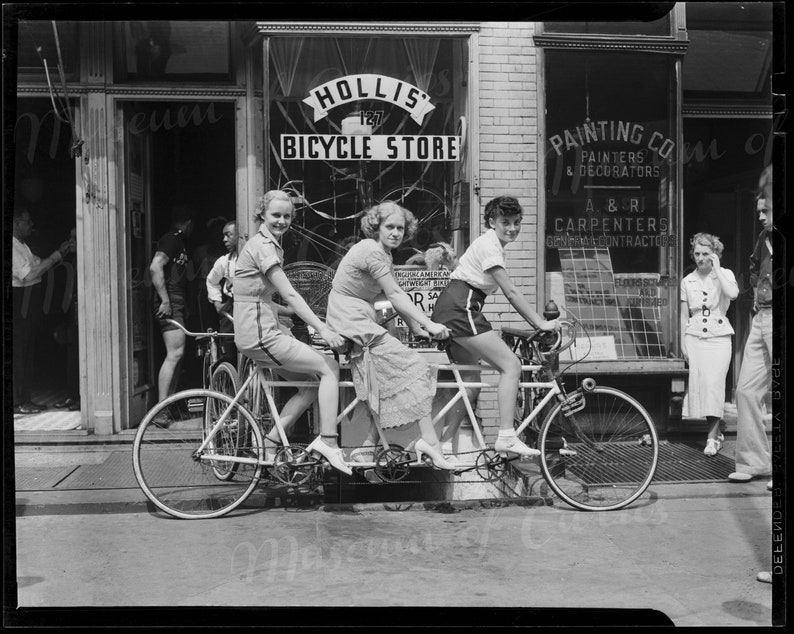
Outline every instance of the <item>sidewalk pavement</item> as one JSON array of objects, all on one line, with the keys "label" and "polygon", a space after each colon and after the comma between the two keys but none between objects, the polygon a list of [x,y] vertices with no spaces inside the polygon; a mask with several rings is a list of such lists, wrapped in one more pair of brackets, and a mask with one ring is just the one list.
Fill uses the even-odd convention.
[{"label": "sidewalk pavement", "polygon": [[[75,513],[117,513],[148,512],[154,508],[141,491],[132,469],[132,433],[127,433],[100,440],[95,437],[84,437],[80,443],[18,444],[15,448],[15,483],[17,515]],[[517,505],[566,505],[547,493],[539,494],[525,490],[510,494],[509,486],[502,489],[507,495],[497,495],[480,487],[469,485],[469,490],[439,499],[435,497],[440,488],[427,482],[402,491],[395,490],[401,485],[370,485],[360,482],[358,486],[343,486],[343,493],[331,486],[322,491],[297,491],[289,487],[264,483],[257,489],[262,493],[257,496],[267,506],[284,504],[286,500],[301,507],[331,510],[394,509],[394,504],[410,506],[411,510],[439,510],[439,504],[454,509]],[[760,478],[747,483],[734,483],[724,480],[689,482],[653,482],[644,496],[670,499],[713,497],[739,497],[768,495],[766,478]],[[734,454],[735,437],[728,435],[720,455],[732,459]],[[537,480],[541,475],[535,463],[522,463],[520,468],[526,473],[538,470]],[[410,497],[400,498],[403,491]]]}]

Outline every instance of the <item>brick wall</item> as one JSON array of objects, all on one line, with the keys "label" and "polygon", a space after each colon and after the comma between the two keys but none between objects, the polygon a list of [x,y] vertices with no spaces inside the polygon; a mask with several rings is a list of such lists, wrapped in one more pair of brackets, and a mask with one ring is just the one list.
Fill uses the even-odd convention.
[{"label": "brick wall", "polygon": [[[479,147],[480,211],[489,200],[498,195],[509,194],[516,196],[525,210],[521,233],[518,240],[506,249],[508,272],[514,282],[536,309],[537,267],[537,205],[538,185],[537,144],[539,140],[538,81],[538,54],[532,39],[536,24],[519,22],[482,23],[479,40]],[[487,302],[485,314],[496,329],[505,324],[523,328],[527,324],[512,308],[501,292],[497,291]],[[477,413],[482,419],[483,432],[487,441],[493,442],[498,428],[498,410],[495,388],[481,392]],[[479,235],[473,226],[472,239]],[[479,232],[485,231],[480,221]]]}]

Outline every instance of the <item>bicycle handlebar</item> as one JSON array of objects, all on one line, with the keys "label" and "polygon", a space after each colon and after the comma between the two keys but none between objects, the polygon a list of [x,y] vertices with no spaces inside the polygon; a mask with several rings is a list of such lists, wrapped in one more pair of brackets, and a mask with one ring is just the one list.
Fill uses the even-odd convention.
[{"label": "bicycle handlebar", "polygon": [[[566,320],[560,320],[561,329],[554,331],[555,341],[552,343],[543,342],[544,346],[548,346],[548,350],[543,352],[546,354],[553,352],[560,353],[573,345],[576,339],[575,332],[575,324]],[[552,334],[548,331],[519,329],[508,327],[503,327],[502,332],[509,335],[527,340],[528,343],[542,343],[538,341],[544,334]],[[568,334],[566,343],[563,346],[562,328],[567,328]]]},{"label": "bicycle handlebar", "polygon": [[224,337],[222,336],[233,337],[235,333],[223,333],[210,329],[205,332],[194,332],[188,331],[181,323],[169,318],[164,320],[176,326],[188,336],[199,338],[204,337]]}]

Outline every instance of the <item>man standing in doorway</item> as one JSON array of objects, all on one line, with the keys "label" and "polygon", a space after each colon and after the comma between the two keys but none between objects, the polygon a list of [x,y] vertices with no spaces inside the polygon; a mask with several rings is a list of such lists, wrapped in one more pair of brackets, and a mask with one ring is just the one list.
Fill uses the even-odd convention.
[{"label": "man standing in doorway", "polygon": [[759,193],[757,201],[757,211],[763,226],[750,259],[750,279],[754,293],[753,318],[750,332],[746,343],[736,391],[737,413],[737,436],[735,456],[735,471],[728,476],[730,481],[745,482],[757,477],[769,477],[772,471],[770,446],[767,438],[764,421],[763,399],[771,387],[772,351],[772,240],[773,230],[772,167],[770,164],[763,172],[759,180]]},{"label": "man standing in doorway", "polygon": [[[230,221],[223,226],[223,243],[228,252],[216,260],[206,279],[206,285],[209,302],[213,304],[219,315],[220,333],[234,333],[233,323],[226,315],[232,315],[233,307],[233,283],[238,250],[238,234],[235,221]],[[236,359],[236,348],[231,338],[223,338],[221,342],[223,358],[234,363]]]},{"label": "man standing in doorway", "polygon": [[156,292],[155,299],[155,315],[158,320],[166,350],[166,356],[160,368],[158,379],[159,401],[163,400],[175,390],[178,378],[178,371],[184,354],[185,342],[185,335],[182,330],[167,320],[174,320],[184,327],[188,288],[187,269],[188,259],[185,242],[193,228],[193,213],[187,206],[181,205],[173,208],[171,216],[172,226],[159,240],[150,267],[152,282]]},{"label": "man standing in doorway", "polygon": [[23,208],[16,208],[13,213],[12,242],[12,285],[13,323],[13,393],[15,414],[36,414],[47,407],[31,401],[34,367],[34,345],[42,317],[43,295],[41,284],[43,275],[63,260],[64,256],[74,251],[74,243],[68,240],[63,242],[49,257],[42,259],[32,253],[26,242],[33,233],[34,224],[28,211]]}]

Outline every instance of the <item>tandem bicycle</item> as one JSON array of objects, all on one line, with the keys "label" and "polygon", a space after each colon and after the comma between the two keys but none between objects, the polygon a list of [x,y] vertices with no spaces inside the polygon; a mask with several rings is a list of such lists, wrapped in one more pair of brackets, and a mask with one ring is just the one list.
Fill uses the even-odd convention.
[{"label": "tandem bicycle", "polygon": [[[288,440],[279,418],[274,392],[281,387],[317,386],[317,381],[280,381],[270,371],[247,362],[234,394],[212,389],[190,389],[173,394],[150,410],[138,427],[133,446],[133,467],[138,482],[148,499],[167,514],[186,519],[220,517],[241,505],[267,475],[284,485],[301,486],[320,481],[328,465],[323,458]],[[542,475],[555,495],[573,507],[590,512],[621,509],[638,499],[652,482],[658,460],[658,435],[648,412],[634,398],[617,389],[599,385],[589,376],[571,391],[565,386],[566,370],[559,371],[559,354],[575,343],[578,321],[562,321],[566,337],[536,331],[502,328],[502,335],[523,362],[515,430],[541,452],[537,458]],[[451,372],[453,381],[438,380],[436,390],[451,390],[454,394],[432,418],[436,425],[461,402],[476,439],[473,450],[456,456],[456,474],[475,471],[484,479],[503,476],[510,462],[519,458],[501,456],[486,444],[469,390],[497,387],[489,380],[464,381],[461,371],[489,371],[488,365],[438,364],[438,370]],[[370,470],[385,484],[403,481],[413,467],[427,466],[412,451],[415,440],[403,447],[390,441],[374,419],[380,440],[370,461],[347,461],[354,473]],[[266,454],[263,437],[275,427],[282,444],[272,457]],[[356,397],[339,413],[338,422],[342,424],[361,401]],[[340,381],[340,389],[354,386],[351,381]]]}]

